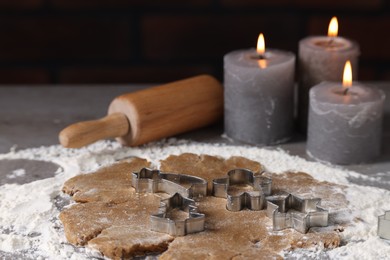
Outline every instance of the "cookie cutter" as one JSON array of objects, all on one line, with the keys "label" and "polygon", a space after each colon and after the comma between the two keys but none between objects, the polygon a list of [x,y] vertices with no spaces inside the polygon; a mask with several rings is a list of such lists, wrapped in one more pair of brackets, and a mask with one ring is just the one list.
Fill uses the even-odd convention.
[{"label": "cookie cutter", "polygon": [[379,237],[390,240],[390,211],[386,211],[385,214],[378,217],[378,228],[377,232]]},{"label": "cookie cutter", "polygon": [[133,172],[132,177],[132,185],[136,190],[138,192],[147,192],[151,193],[164,192],[168,194],[172,195],[176,193],[180,193],[184,197],[197,199],[203,197],[207,195],[207,181],[201,178],[189,175],[181,174],[168,173],[162,172],[158,170],[154,170],[147,168],[143,168],[138,172]]},{"label": "cookie cutter", "polygon": [[328,211],[321,207],[320,208],[321,198],[313,198],[305,199],[289,193],[285,193],[283,194],[279,194],[267,197],[267,216],[272,219],[273,225],[273,230],[276,231],[282,230],[288,228],[293,228],[299,232],[306,233],[312,227],[323,227],[328,226]]},{"label": "cookie cutter", "polygon": [[[133,172],[132,177],[132,185],[136,190],[138,192],[148,192],[153,193],[160,192],[164,192],[171,195],[169,198],[161,200],[158,213],[151,215],[150,219],[151,225],[151,230],[166,233],[173,236],[183,236],[187,234],[199,232],[204,230],[205,222],[205,215],[198,212],[195,202],[192,198],[198,199],[207,195],[207,181],[201,178],[189,175],[169,173],[165,173],[158,170],[154,170],[147,168],[143,168],[138,172]],[[175,209],[179,209],[188,213],[188,217],[183,220],[175,220],[171,218],[171,214]]]},{"label": "cookie cutter", "polygon": [[[239,211],[245,208],[252,210],[261,210],[265,208],[266,204],[266,196],[271,194],[271,190],[272,180],[269,178],[260,175],[263,173],[256,174],[251,171],[247,169],[233,169],[227,173],[227,177],[215,179],[213,181],[213,196],[218,197],[227,198],[227,209],[231,211]],[[254,189],[250,191],[245,191],[235,192],[231,189],[233,185],[248,185]]]},{"label": "cookie cutter", "polygon": [[[161,201],[159,211],[157,214],[151,215],[150,219],[151,221],[151,230],[166,233],[173,236],[183,236],[189,234],[203,231],[205,226],[205,215],[197,212],[197,208],[195,205],[195,201],[183,196],[179,193],[175,193],[174,195],[168,198]],[[182,211],[188,212],[188,218],[181,220],[174,220],[170,218],[170,214],[174,209],[178,209]]]}]

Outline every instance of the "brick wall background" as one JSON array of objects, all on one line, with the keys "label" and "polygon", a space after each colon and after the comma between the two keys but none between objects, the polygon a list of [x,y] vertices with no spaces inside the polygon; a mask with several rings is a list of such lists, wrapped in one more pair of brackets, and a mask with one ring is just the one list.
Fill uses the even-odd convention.
[{"label": "brick wall background", "polygon": [[359,80],[390,80],[390,3],[383,0],[175,0],[17,0],[0,0],[0,84],[83,83],[105,83],[166,82],[202,73],[210,73],[222,79],[222,56],[232,50],[255,46],[259,31],[265,33],[267,46],[296,52],[299,40],[307,35],[318,34],[325,35],[330,18],[335,14],[339,19],[340,35],[356,40],[360,43],[362,52],[359,73]]}]

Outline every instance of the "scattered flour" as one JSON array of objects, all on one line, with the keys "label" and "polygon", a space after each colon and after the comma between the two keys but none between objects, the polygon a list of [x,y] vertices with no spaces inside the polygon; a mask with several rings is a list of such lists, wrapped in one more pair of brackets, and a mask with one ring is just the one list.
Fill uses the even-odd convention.
[{"label": "scattered flour", "polygon": [[17,169],[15,170],[10,174],[6,176],[6,177],[10,179],[14,179],[18,177],[23,177],[26,173],[25,169]]},{"label": "scattered flour", "polygon": [[6,234],[0,234],[0,250],[7,252],[19,251],[20,250],[26,250],[30,248],[30,243],[29,239],[25,237],[20,235],[10,234],[4,235]]},{"label": "scattered flour", "polygon": [[[384,214],[384,210],[390,210],[390,191],[377,188],[356,185],[349,182],[348,177],[365,178],[365,176],[355,172],[347,171],[341,168],[316,162],[310,162],[296,156],[292,156],[282,150],[271,150],[254,147],[196,143],[183,140],[169,139],[135,148],[121,147],[117,142],[102,141],[81,149],[66,149],[59,146],[43,147],[11,152],[7,154],[0,154],[0,159],[33,159],[53,162],[58,164],[64,169],[56,173],[54,177],[35,181],[24,185],[12,184],[7,184],[0,186],[0,256],[10,254],[12,258],[33,259],[86,259],[94,253],[84,248],[77,248],[67,243],[58,216],[61,207],[57,205],[58,198],[64,198],[60,189],[66,180],[78,174],[92,171],[121,159],[135,156],[145,158],[153,162],[155,167],[159,167],[159,161],[171,154],[177,155],[186,152],[215,155],[227,158],[234,155],[243,156],[262,163],[268,170],[277,173],[281,173],[288,170],[307,172],[317,179],[347,185],[347,196],[351,205],[351,212],[340,212],[336,217],[339,221],[356,220],[355,228],[348,228],[342,233],[342,242],[343,246],[329,251],[315,250],[298,250],[291,252],[285,252],[285,257],[293,259],[311,258],[340,259],[384,259],[390,257],[390,243],[376,236],[377,222],[377,216]],[[20,169],[13,172],[10,176],[20,176],[24,174],[24,169]]]}]

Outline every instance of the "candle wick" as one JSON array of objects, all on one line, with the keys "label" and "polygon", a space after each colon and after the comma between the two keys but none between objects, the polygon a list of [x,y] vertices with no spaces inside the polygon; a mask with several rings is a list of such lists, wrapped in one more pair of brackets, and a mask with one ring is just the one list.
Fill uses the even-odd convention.
[{"label": "candle wick", "polygon": [[251,57],[253,59],[263,60],[266,59],[265,55],[263,54],[257,54]]},{"label": "candle wick", "polygon": [[349,90],[349,88],[345,88],[344,92],[343,90],[343,95],[347,95],[347,94]]},{"label": "candle wick", "polygon": [[328,42],[328,46],[330,46],[331,47],[334,41],[334,37],[330,37],[330,40]]}]

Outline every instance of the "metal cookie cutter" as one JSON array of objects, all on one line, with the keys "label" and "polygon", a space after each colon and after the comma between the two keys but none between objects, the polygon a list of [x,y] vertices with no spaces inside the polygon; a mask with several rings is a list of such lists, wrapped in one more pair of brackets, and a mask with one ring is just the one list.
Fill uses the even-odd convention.
[{"label": "metal cookie cutter", "polygon": [[[227,198],[227,209],[231,211],[239,211],[245,208],[252,210],[260,210],[266,207],[266,203],[265,197],[271,194],[271,189],[272,179],[260,175],[261,173],[255,175],[252,171],[245,169],[235,169],[228,172],[226,177],[213,180],[213,196]],[[253,187],[253,190],[249,191],[242,191],[234,192],[232,185],[249,185]]]},{"label": "metal cookie cutter", "polygon": [[382,237],[380,238],[389,239],[390,241],[390,211],[386,211],[385,214],[378,217],[378,236]]},{"label": "metal cookie cutter", "polygon": [[272,218],[273,224],[273,230],[277,231],[288,228],[293,228],[302,233],[306,233],[310,228],[315,226],[324,227],[328,225],[328,211],[319,206],[321,199],[317,198],[304,199],[294,195],[286,193],[267,197],[267,213],[268,217]]},{"label": "metal cookie cutter", "polygon": [[138,172],[133,172],[132,177],[132,185],[136,190],[138,192],[151,192],[149,193],[163,192],[167,193],[171,195],[176,193],[180,193],[183,197],[194,198],[194,199],[206,196],[207,194],[207,181],[201,178],[189,175],[168,173],[161,172],[158,170],[152,170],[147,168],[143,168]]},{"label": "metal cookie cutter", "polygon": [[[197,212],[197,208],[195,204],[194,200],[184,197],[180,193],[175,193],[174,195],[167,199],[161,201],[161,205],[157,214],[151,215],[151,230],[166,233],[173,236],[183,236],[187,234],[199,232],[204,230],[205,220],[205,215]],[[171,210],[178,209],[183,211],[188,212],[188,217],[184,220],[172,220],[170,217]]]}]

